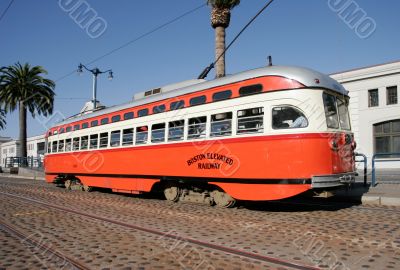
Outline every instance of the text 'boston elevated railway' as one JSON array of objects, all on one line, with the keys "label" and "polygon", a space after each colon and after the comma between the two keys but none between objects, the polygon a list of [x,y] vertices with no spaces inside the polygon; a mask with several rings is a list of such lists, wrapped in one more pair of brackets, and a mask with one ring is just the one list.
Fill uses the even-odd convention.
[{"label": "text 'boston elevated railway'", "polygon": [[88,190],[92,187],[108,188],[118,192],[138,193],[162,190],[169,201],[190,200],[204,201],[222,206],[232,206],[236,200],[273,200],[290,197],[312,189],[320,191],[339,187],[354,180],[354,152],[355,144],[351,130],[348,108],[349,98],[345,89],[337,82],[324,74],[304,68],[294,67],[272,66],[244,72],[211,81],[197,80],[147,91],[141,97],[129,103],[100,110],[65,120],[47,132],[47,153],[45,159],[46,181],[63,183],[68,187],[75,185]]}]

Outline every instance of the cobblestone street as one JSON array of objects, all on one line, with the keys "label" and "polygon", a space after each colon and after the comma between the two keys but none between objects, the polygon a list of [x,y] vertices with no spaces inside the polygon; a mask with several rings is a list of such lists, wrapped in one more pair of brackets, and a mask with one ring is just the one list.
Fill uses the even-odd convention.
[{"label": "cobblestone street", "polygon": [[169,203],[161,198],[118,194],[96,191],[88,193],[81,191],[69,191],[41,181],[0,178],[1,215],[0,220],[0,269],[195,269],[400,269],[400,207],[354,205],[327,200],[295,199],[277,202],[243,203],[236,208],[226,209],[191,203]]}]

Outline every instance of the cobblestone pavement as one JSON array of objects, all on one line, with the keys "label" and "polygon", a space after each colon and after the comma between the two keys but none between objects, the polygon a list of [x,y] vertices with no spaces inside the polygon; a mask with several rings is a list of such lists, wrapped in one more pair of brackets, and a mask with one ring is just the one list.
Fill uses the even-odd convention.
[{"label": "cobblestone pavement", "polygon": [[[0,221],[16,228],[27,237],[49,246],[63,254],[80,262],[89,269],[293,269],[292,265],[309,266],[324,269],[400,269],[400,207],[362,206],[313,200],[304,200],[258,203],[247,203],[233,209],[223,209],[188,203],[170,203],[159,198],[106,193],[97,191],[89,193],[78,191],[69,191],[41,181],[0,178]],[[73,269],[73,267],[49,256],[46,251],[42,251],[36,246],[14,235],[0,226],[0,268],[13,269]],[[289,262],[291,266],[268,262],[198,245],[196,241],[275,259],[279,262]],[[25,200],[14,196],[19,196],[60,207],[116,221],[121,224],[107,222]],[[156,235],[150,231],[161,232]],[[130,223],[133,227],[123,225]]]}]

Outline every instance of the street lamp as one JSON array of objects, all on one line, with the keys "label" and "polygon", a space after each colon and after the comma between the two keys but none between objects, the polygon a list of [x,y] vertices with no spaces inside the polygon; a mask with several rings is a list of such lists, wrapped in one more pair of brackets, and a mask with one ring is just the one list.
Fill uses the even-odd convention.
[{"label": "street lamp", "polygon": [[83,72],[83,68],[93,74],[93,96],[92,100],[93,104],[93,110],[95,110],[97,106],[97,76],[100,74],[107,73],[108,71],[108,79],[111,80],[113,79],[113,73],[111,69],[104,71],[100,71],[97,67],[93,69],[89,69],[84,65],[81,63],[80,63],[77,70],[78,74],[80,74]]}]

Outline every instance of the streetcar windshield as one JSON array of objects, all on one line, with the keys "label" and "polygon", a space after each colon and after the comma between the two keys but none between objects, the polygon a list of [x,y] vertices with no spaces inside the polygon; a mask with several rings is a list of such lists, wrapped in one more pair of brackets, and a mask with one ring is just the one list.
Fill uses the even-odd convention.
[{"label": "streetcar windshield", "polygon": [[329,128],[349,130],[351,129],[349,114],[348,109],[348,99],[342,99],[330,94],[324,93],[323,95],[323,99],[326,118],[327,126]]}]

